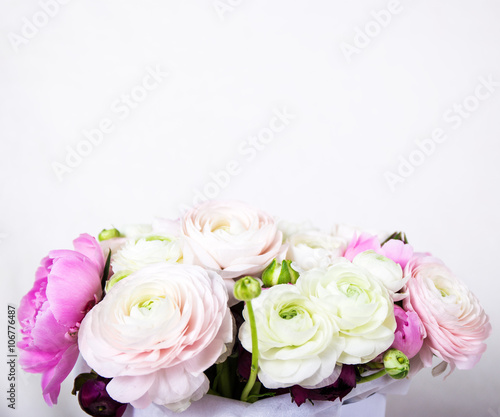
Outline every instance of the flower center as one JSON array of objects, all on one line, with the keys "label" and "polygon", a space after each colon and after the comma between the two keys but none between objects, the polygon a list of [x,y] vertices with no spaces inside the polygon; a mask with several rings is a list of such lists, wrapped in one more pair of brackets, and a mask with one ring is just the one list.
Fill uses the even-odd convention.
[{"label": "flower center", "polygon": [[282,319],[289,320],[293,318],[298,315],[298,313],[296,309],[292,307],[291,307],[281,310],[279,314]]},{"label": "flower center", "polygon": [[361,292],[359,288],[357,286],[350,284],[347,288],[345,292],[345,293],[347,296],[348,297],[353,297],[358,296]]}]

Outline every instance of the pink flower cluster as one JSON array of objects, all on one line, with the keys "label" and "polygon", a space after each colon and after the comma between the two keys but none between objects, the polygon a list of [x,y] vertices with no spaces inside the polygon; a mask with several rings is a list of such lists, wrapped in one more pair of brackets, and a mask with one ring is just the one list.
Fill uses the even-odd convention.
[{"label": "pink flower cluster", "polygon": [[[474,295],[439,259],[425,253],[418,253],[398,235],[383,239],[376,235],[339,226],[331,233],[300,227],[286,229],[275,222],[271,216],[241,203],[229,202],[208,202],[191,210],[177,221],[160,220],[147,227],[128,228],[126,234],[115,231],[111,238],[100,242],[86,233],[74,240],[74,250],[52,250],[36,272],[33,288],[21,300],[19,316],[23,338],[19,343],[21,366],[28,372],[42,374],[43,395],[48,405],[56,404],[61,384],[73,368],[80,353],[99,376],[100,390],[106,390],[106,401],[123,412],[120,402],[143,408],[155,403],[180,412],[205,395],[212,386],[205,372],[216,363],[224,363],[232,352],[243,351],[230,307],[238,303],[233,294],[234,281],[248,275],[262,279],[264,270],[284,264],[304,288],[313,288],[313,281],[305,284],[300,278],[309,274],[312,280],[337,279],[340,270],[361,271],[386,304],[388,313],[382,317],[385,327],[383,348],[371,352],[365,361],[377,361],[390,345],[410,358],[419,357],[425,366],[431,366],[434,355],[449,364],[451,368],[470,369],[479,361],[486,348],[485,341],[491,333],[490,321]],[[318,300],[347,300],[359,293],[358,289],[343,283],[346,294],[331,292],[327,284],[316,285]],[[333,373],[324,383],[339,390],[338,378],[342,364],[340,350],[330,365]],[[339,338],[347,337],[335,319],[327,318],[322,328],[331,328]],[[110,259],[109,280],[103,283],[107,255]],[[353,368],[346,367],[342,375],[352,372],[350,390],[355,385]],[[355,336],[349,335],[349,348],[357,351]],[[291,309],[284,316],[288,320],[294,318],[298,311]],[[292,391],[302,392],[308,387],[295,384]],[[296,302],[310,303],[301,294]],[[330,336],[321,334],[327,347]],[[323,386],[314,382],[314,389],[319,390]],[[365,364],[343,362],[352,366]]]}]

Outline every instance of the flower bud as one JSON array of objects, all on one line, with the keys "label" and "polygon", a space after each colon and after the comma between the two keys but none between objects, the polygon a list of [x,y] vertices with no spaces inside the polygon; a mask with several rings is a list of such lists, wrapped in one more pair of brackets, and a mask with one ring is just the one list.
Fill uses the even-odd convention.
[{"label": "flower bud", "polygon": [[249,301],[259,296],[261,292],[261,287],[260,282],[256,279],[250,276],[247,276],[240,279],[235,283],[234,290],[234,295],[236,299],[244,301]]},{"label": "flower bud", "polygon": [[145,237],[146,242],[147,241],[156,241],[154,240],[163,241],[172,242],[173,240],[171,237],[159,235],[152,235]]},{"label": "flower bud", "polygon": [[404,353],[399,350],[395,349],[389,349],[384,355],[383,361],[386,372],[389,376],[395,379],[403,379],[408,375],[410,367],[409,359]]},{"label": "flower bud", "polygon": [[116,273],[106,282],[105,291],[107,294],[113,286],[118,282],[132,273],[132,271],[124,270]]},{"label": "flower bud", "polygon": [[87,414],[96,417],[121,417],[124,413],[127,407],[127,404],[123,404],[116,401],[110,397],[106,390],[106,386],[110,379],[106,379],[98,376],[96,378],[90,379],[83,383],[78,393],[78,400],[81,407]]},{"label": "flower bud", "polygon": [[274,258],[270,265],[263,271],[262,278],[265,287],[271,287],[275,285],[281,284],[285,284],[290,283],[295,284],[300,274],[291,267],[291,260],[284,260],[283,263],[278,263]]},{"label": "flower bud", "polygon": [[395,333],[395,338],[391,347],[401,351],[410,359],[417,355],[417,353],[421,350],[425,334],[425,330],[421,321],[416,312],[412,311],[406,311],[397,305],[395,305],[394,309],[397,326]]},{"label": "flower bud", "polygon": [[111,229],[104,229],[99,233],[98,237],[99,241],[103,241],[108,240],[113,238],[117,238],[122,236],[120,232],[115,228]]}]

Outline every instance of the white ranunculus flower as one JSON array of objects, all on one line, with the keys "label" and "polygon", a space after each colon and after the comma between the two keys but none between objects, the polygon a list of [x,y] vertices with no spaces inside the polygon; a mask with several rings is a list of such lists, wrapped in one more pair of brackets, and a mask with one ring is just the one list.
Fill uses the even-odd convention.
[{"label": "white ranunculus flower", "polygon": [[[298,384],[305,387],[313,387],[331,376],[344,346],[344,340],[339,336],[338,329],[335,323],[323,309],[319,308],[309,299],[299,292],[298,288],[294,285],[280,284],[264,290],[252,303],[254,309],[257,329],[259,354],[259,380],[268,388],[288,387]],[[251,333],[246,306],[243,312],[245,320],[240,329],[239,336],[243,346],[247,351],[252,351]]]},{"label": "white ranunculus flower", "polygon": [[306,221],[300,223],[292,222],[285,220],[279,220],[277,224],[278,229],[282,232],[284,241],[287,241],[289,237],[295,234],[319,230],[313,226],[310,222]]},{"label": "white ranunculus flower", "polygon": [[345,339],[345,346],[339,359],[339,363],[350,364],[356,364],[368,362],[390,347],[393,342],[396,325],[394,314],[394,306],[388,292],[382,284],[366,269],[350,262],[344,258],[339,258],[327,269],[316,269],[302,273],[296,284],[301,293],[309,297],[315,305],[323,309],[333,317],[339,328],[340,336]]},{"label": "white ranunculus flower", "polygon": [[85,316],[78,333],[78,345],[83,358],[99,375],[113,379],[106,388],[111,397],[120,402],[130,403],[137,408],[145,408],[153,402],[175,411],[184,411],[192,401],[200,399],[209,389],[209,380],[203,372],[214,364],[227,350],[227,344],[233,340],[233,319],[227,304],[228,297],[223,280],[216,273],[191,265],[159,263],[138,270],[127,279],[119,281],[107,295]]},{"label": "white ranunculus flower", "polygon": [[178,263],[182,261],[182,254],[180,240],[174,237],[156,236],[150,236],[148,237],[143,237],[137,240],[132,239],[128,240],[122,248],[112,255],[111,263],[114,273],[122,271],[136,271],[148,265],[159,262]]},{"label": "white ranunculus flower", "polygon": [[181,227],[184,240],[183,254],[185,263],[195,264],[217,272],[225,279],[231,280],[241,276],[259,274],[274,258],[279,257],[285,252],[286,247],[282,247],[282,233],[277,229],[274,219],[266,213],[254,209],[242,203],[233,202],[209,201],[187,212],[183,217]]},{"label": "white ranunculus flower", "polygon": [[394,301],[402,300],[407,295],[397,293],[405,285],[409,278],[409,274],[405,279],[403,276],[403,271],[400,265],[390,259],[371,250],[367,250],[356,255],[352,262],[354,264],[369,270],[375,277],[388,291]]},{"label": "white ranunculus flower", "polygon": [[309,270],[315,268],[322,267],[326,267],[332,263],[337,258],[342,256],[347,246],[347,241],[343,238],[319,231],[313,230],[305,232],[299,232],[288,237],[287,242],[289,245],[287,255],[287,259],[291,259],[294,265],[301,271]]}]

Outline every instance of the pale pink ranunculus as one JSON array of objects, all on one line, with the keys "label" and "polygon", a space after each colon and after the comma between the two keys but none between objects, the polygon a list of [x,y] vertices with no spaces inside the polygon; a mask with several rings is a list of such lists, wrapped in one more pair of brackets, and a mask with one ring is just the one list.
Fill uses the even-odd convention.
[{"label": "pale pink ranunculus", "polygon": [[407,311],[395,304],[394,309],[397,327],[395,333],[395,338],[391,347],[401,351],[410,359],[417,355],[421,349],[423,344],[423,340],[425,336],[425,330],[419,317],[414,311]]},{"label": "pale pink ranunculus", "polygon": [[86,314],[102,297],[101,279],[104,267],[104,258],[98,242],[88,234],[83,234],[73,241],[75,250],[53,250],[42,261],[36,273],[34,286],[21,300],[18,315],[23,337],[18,344],[20,351],[20,364],[26,372],[42,373],[42,385],[44,400],[50,405],[56,404],[61,384],[74,367],[78,356],[77,336],[80,324]]},{"label": "pale pink ranunculus", "polygon": [[83,320],[79,334],[79,346],[83,358],[99,375],[114,379],[107,385],[107,391],[113,399],[122,403],[129,403],[138,408],[144,408],[153,403],[165,406],[175,411],[183,411],[191,402],[199,399],[208,391],[209,381],[203,372],[215,363],[227,349],[226,345],[233,340],[233,321],[227,302],[228,297],[222,278],[215,273],[193,265],[157,263],[145,267],[116,283],[103,299]]},{"label": "pale pink ranunculus", "polygon": [[183,254],[185,263],[196,264],[217,272],[225,279],[231,279],[247,275],[259,274],[275,258],[282,255],[286,252],[286,247],[282,245],[282,232],[278,230],[274,219],[266,213],[256,210],[240,202],[209,201],[187,212],[182,219],[182,233],[185,239]]},{"label": "pale pink ranunculus", "polygon": [[383,245],[380,244],[378,237],[367,233],[362,233],[360,234],[356,234],[350,242],[344,254],[344,257],[351,261],[360,253],[368,250],[372,250],[379,254],[384,256],[399,264],[404,269],[413,254],[413,249],[410,244],[406,244],[400,240],[396,239],[391,239]]},{"label": "pale pink ranunculus", "polygon": [[426,331],[426,337],[419,355],[426,366],[431,366],[433,354],[437,356],[450,364],[452,370],[456,367],[460,369],[470,369],[475,366],[486,349],[485,341],[491,333],[491,327],[489,319],[474,294],[446,267],[442,261],[427,254],[417,253],[412,257],[405,270],[411,276],[406,285],[409,296],[403,300],[405,310],[417,313]]}]

